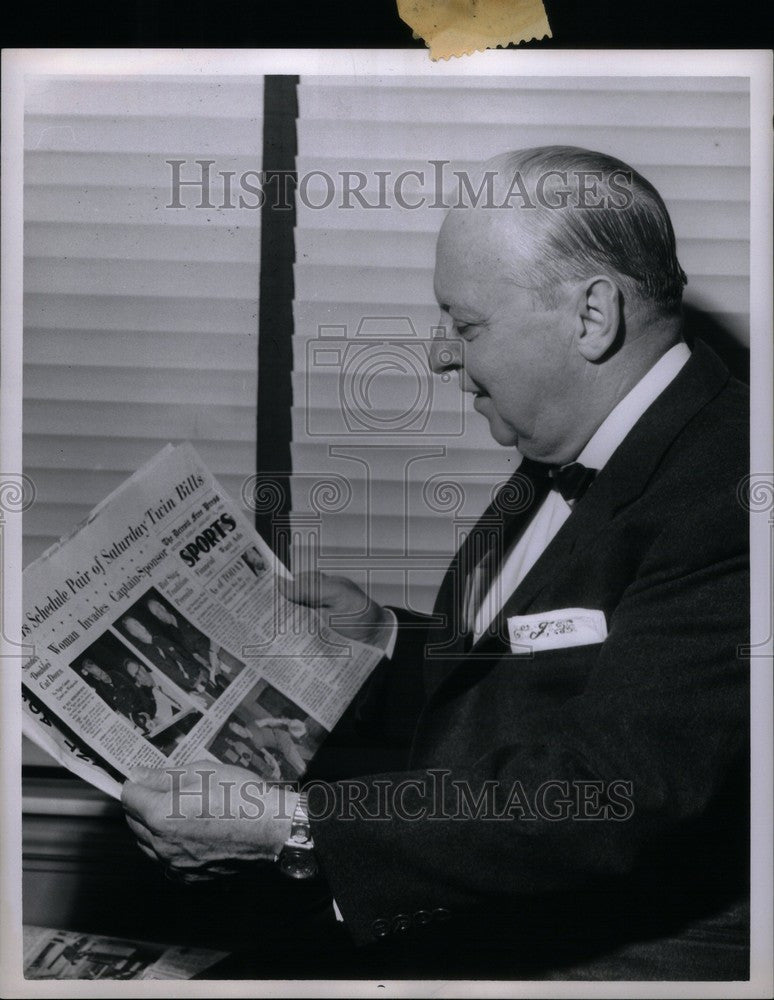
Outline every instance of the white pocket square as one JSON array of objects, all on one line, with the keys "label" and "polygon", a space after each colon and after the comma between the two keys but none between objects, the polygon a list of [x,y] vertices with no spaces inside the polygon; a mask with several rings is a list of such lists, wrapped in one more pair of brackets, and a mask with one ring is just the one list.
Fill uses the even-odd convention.
[{"label": "white pocket square", "polygon": [[578,608],[565,608],[535,614],[508,617],[508,626],[511,649],[513,653],[539,652],[543,650],[564,648],[603,642],[607,635],[607,628],[604,614],[601,610]]}]

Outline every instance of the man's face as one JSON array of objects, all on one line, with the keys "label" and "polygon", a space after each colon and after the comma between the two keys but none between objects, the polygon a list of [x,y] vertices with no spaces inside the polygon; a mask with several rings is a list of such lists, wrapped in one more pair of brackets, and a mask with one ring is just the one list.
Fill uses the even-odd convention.
[{"label": "man's face", "polygon": [[142,623],[133,618],[127,618],[124,622],[126,628],[131,636],[145,643],[152,643],[152,636]]},{"label": "man's face", "polygon": [[134,661],[128,661],[126,668],[128,675],[140,686],[152,686],[152,679],[147,669],[144,665]]},{"label": "man's face", "polygon": [[462,390],[474,395],[474,408],[489,420],[491,435],[502,445],[517,446],[523,455],[542,461],[553,460],[572,420],[573,388],[581,359],[572,346],[572,318],[568,295],[558,288],[556,308],[542,306],[535,290],[517,285],[516,281],[528,284],[520,275],[509,240],[508,222],[497,218],[496,210],[471,210],[450,213],[441,229],[437,250],[434,288],[441,308],[447,339],[434,342],[430,365],[435,373],[457,368]]},{"label": "man's face", "polygon": [[158,619],[167,624],[173,624],[175,620],[173,616],[157,601],[152,599],[147,602],[147,609]]},{"label": "man's face", "polygon": [[87,659],[83,661],[82,668],[87,674],[105,683],[112,683],[110,676],[92,660]]}]

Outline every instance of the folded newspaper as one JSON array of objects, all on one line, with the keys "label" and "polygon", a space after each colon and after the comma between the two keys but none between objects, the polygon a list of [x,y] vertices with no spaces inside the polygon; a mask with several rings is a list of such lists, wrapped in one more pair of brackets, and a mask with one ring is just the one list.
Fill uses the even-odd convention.
[{"label": "folded newspaper", "polygon": [[183,980],[192,978],[226,956],[226,952],[180,946],[175,946],[25,925],[23,929],[24,972],[25,979],[134,980]]},{"label": "folded newspaper", "polygon": [[71,533],[24,570],[22,635],[31,652],[23,667],[23,732],[68,769],[116,798],[130,767],[178,765],[199,759],[241,765],[269,781],[296,781],[382,655],[376,648],[345,638],[323,624],[315,611],[286,601],[277,590],[277,576],[289,574],[234,501],[228,497],[190,444],[166,447],[105,500]]}]

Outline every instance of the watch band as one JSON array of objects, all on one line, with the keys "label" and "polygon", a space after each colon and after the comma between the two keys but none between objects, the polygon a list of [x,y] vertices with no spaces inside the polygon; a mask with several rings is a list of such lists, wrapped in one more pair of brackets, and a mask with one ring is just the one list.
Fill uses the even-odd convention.
[{"label": "watch band", "polygon": [[309,823],[307,795],[301,792],[291,822],[291,828],[290,837],[285,843],[278,857],[278,861],[281,871],[289,877],[297,879],[305,879],[314,877],[319,872],[319,866],[314,850],[314,844]]}]

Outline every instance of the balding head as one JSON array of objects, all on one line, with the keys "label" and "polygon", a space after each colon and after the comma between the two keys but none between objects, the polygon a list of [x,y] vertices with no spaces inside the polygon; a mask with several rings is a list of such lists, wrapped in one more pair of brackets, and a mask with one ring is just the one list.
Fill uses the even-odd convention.
[{"label": "balding head", "polygon": [[505,154],[486,163],[471,187],[472,204],[450,210],[443,224],[437,246],[435,288],[447,336],[433,344],[430,367],[437,373],[457,368],[463,390],[476,395],[475,408],[488,418],[493,437],[503,445],[515,444],[525,456],[547,462],[573,461],[606,415],[667,349],[680,339],[680,298],[685,279],[674,252],[674,237],[666,210],[655,189],[626,165],[603,155],[560,146]]},{"label": "balding head", "polygon": [[509,255],[513,277],[550,298],[557,284],[605,272],[614,278],[630,306],[670,315],[679,312],[686,278],[677,258],[674,232],[665,204],[654,186],[626,163],[605,154],[574,147],[550,146],[502,153],[483,163],[449,215],[445,225],[456,226],[460,215],[483,214],[491,217],[490,231]]}]

